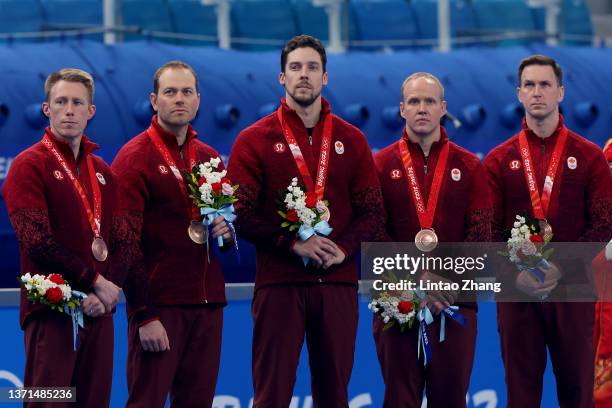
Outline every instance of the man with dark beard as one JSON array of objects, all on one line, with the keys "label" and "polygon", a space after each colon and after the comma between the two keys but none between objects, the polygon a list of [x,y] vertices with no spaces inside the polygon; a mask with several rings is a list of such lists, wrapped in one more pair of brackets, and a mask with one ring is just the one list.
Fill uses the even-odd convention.
[{"label": "man with dark beard", "polygon": [[[285,87],[285,95],[278,110],[242,131],[233,146],[228,168],[230,178],[239,185],[236,228],[239,234],[255,244],[257,252],[257,270],[252,311],[254,322],[253,345],[253,360],[254,408],[285,407],[290,404],[300,352],[306,335],[311,373],[312,392],[315,407],[348,407],[347,388],[353,364],[358,315],[356,255],[362,241],[372,240],[376,230],[384,221],[380,189],[368,143],[360,131],[331,113],[330,105],[320,94],[328,80],[325,49],[319,40],[303,34],[290,40],[282,50],[279,83]],[[332,231],[325,234],[296,235],[280,225],[286,220],[279,215],[283,199],[294,178],[318,210],[324,211]]]}]

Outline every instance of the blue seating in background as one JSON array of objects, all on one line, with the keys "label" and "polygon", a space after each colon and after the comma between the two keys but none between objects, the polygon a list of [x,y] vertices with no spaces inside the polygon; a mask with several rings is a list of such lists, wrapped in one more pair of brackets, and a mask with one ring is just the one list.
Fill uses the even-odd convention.
[{"label": "blue seating in background", "polygon": [[589,9],[585,0],[564,0],[563,7],[563,11],[561,14],[561,30],[564,34],[562,37],[562,43],[566,45],[590,45],[593,32],[593,28]]},{"label": "blue seating in background", "polygon": [[[44,15],[44,30],[69,30],[86,28],[99,27],[103,24],[102,2],[99,0],[41,0],[41,3]],[[90,40],[95,40],[102,41],[104,34],[96,34],[85,37]]]},{"label": "blue seating in background", "polygon": [[[416,40],[420,38],[418,25],[415,13],[410,4],[404,0],[358,0],[350,3],[351,8],[359,31],[359,39],[364,41],[405,40],[406,44],[401,44],[393,45],[393,48],[414,48],[415,44],[410,44],[410,40]],[[381,49],[382,45],[370,45],[362,44],[351,47],[355,49]]]},{"label": "blue seating in background", "polygon": [[[291,4],[294,12],[298,27],[298,31],[301,33],[312,35],[324,41],[328,41],[328,20],[325,8],[321,7],[317,7],[312,4],[311,0],[292,0]],[[342,36],[342,41],[349,41],[357,38],[357,29],[354,18],[351,14],[351,10],[348,5],[348,2],[344,2],[342,8],[342,17],[341,17],[343,29]]]},{"label": "blue seating in background", "polygon": [[[450,10],[451,32],[451,37],[467,37],[477,35],[477,25],[472,5],[469,0],[450,0]],[[420,32],[420,38],[427,39],[436,39],[438,36],[438,17],[437,13],[438,7],[438,0],[414,0],[412,5],[416,14]]]},{"label": "blue seating in background", "polygon": [[[38,0],[0,0],[0,33],[35,32],[41,30],[43,25],[43,14],[42,9]],[[15,41],[29,42],[38,40],[24,38],[22,39],[15,39]]]},{"label": "blue seating in background", "polygon": [[[525,0],[474,0],[473,5],[476,18],[481,34],[488,35],[503,34],[504,32],[529,33],[533,34],[536,29],[534,18],[531,10],[527,5]],[[525,44],[532,41],[527,37],[518,39],[509,39],[485,43],[491,45],[510,45]]]},{"label": "blue seating in background", "polygon": [[[170,11],[173,24],[177,33],[195,34],[199,35],[217,37],[217,20],[215,7],[205,5],[199,0],[169,0],[168,4]],[[176,41],[182,45],[216,45],[216,41],[202,41],[194,40],[180,39]]]},{"label": "blue seating in background", "polygon": [[[122,0],[121,4],[123,19],[123,25],[127,26],[136,27],[142,30],[148,31],[171,32],[176,32],[172,23],[168,3],[164,0]],[[143,38],[141,34],[126,33],[124,36],[125,41],[140,40]],[[157,40],[175,43],[175,39],[170,39],[166,40],[159,38]]]},{"label": "blue seating in background", "polygon": [[[262,40],[261,44],[246,44],[238,42],[233,42],[232,47],[236,49],[245,50],[277,50],[289,39],[299,33],[297,23],[289,2],[285,0],[239,0],[231,3],[231,18],[234,31],[236,37]],[[263,43],[266,40],[273,40],[269,43]]]}]

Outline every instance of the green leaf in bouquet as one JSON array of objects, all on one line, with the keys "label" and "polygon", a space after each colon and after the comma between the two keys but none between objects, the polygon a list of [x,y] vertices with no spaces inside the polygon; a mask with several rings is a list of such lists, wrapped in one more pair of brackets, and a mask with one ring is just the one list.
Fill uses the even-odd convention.
[{"label": "green leaf in bouquet", "polygon": [[542,252],[542,257],[547,260],[549,260],[552,256],[554,253],[554,248],[548,248]]},{"label": "green leaf in bouquet", "polygon": [[291,224],[289,222],[285,221],[286,222],[281,223],[281,227],[285,228],[286,227],[290,226]]},{"label": "green leaf in bouquet", "polygon": [[292,232],[300,228],[299,227],[299,226],[295,224],[293,224],[289,227],[289,231]]},{"label": "green leaf in bouquet", "polygon": [[280,211],[277,211],[277,212],[281,217],[286,218],[286,213],[282,211],[278,210]]},{"label": "green leaf in bouquet", "polygon": [[383,331],[386,330],[387,330],[392,327],[393,327],[394,323],[394,321],[392,320],[390,321],[383,326]]}]

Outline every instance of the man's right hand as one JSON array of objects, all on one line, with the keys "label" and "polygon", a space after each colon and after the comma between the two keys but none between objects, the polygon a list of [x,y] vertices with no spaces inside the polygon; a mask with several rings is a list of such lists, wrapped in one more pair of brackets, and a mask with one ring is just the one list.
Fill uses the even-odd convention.
[{"label": "man's right hand", "polygon": [[313,234],[307,241],[297,240],[292,247],[292,251],[301,257],[307,257],[311,259],[316,267],[320,267],[325,264],[328,258],[335,257],[338,251],[341,251],[334,242],[327,238]]},{"label": "man's right hand", "polygon": [[542,299],[546,297],[558,284],[558,280],[546,281],[541,283],[527,270],[522,270],[518,275],[515,283],[517,288],[526,294],[530,296]]},{"label": "man's right hand", "polygon": [[145,351],[157,352],[169,350],[170,348],[169,338],[163,325],[159,320],[154,320],[140,327],[139,328],[139,335],[142,346]]},{"label": "man's right hand", "polygon": [[107,313],[111,312],[114,306],[117,304],[119,295],[120,288],[112,282],[103,277],[100,273],[95,280],[93,287],[94,291],[97,296],[104,305]]}]

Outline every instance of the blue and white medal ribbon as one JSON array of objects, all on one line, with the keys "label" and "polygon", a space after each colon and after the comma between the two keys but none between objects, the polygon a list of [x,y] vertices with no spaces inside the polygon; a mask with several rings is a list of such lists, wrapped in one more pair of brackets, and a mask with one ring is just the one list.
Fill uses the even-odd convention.
[{"label": "blue and white medal ribbon", "polygon": [[442,342],[445,340],[445,336],[446,316],[447,314],[451,318],[457,322],[464,328],[466,324],[466,318],[462,314],[458,312],[459,306],[451,306],[444,309],[441,314],[440,333],[439,341]]},{"label": "blue and white medal ribbon", "polygon": [[[75,352],[78,347],[78,335],[79,327],[84,328],[84,317],[83,312],[81,306],[74,309],[70,308],[66,305],[64,307],[64,313],[70,315],[72,321],[73,337],[73,348]],[[72,293],[72,297],[78,299],[82,301],[87,298],[86,294],[82,292],[73,290]]]},{"label": "blue and white medal ribbon", "polygon": [[432,323],[434,319],[432,314],[428,307],[423,307],[417,314],[417,319],[419,322],[419,327],[418,346],[417,344],[418,351],[417,358],[420,358],[421,349],[423,349],[424,357],[424,365],[426,366],[431,359],[432,355],[431,347],[428,335],[426,330],[428,325]]}]

